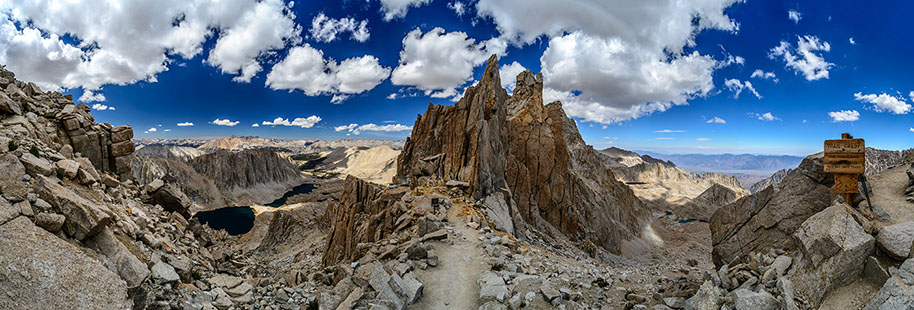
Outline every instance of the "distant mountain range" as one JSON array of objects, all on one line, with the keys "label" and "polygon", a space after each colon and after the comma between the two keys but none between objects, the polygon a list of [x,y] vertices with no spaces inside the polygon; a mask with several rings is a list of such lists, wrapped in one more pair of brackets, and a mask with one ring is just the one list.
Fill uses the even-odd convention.
[{"label": "distant mountain range", "polygon": [[647,151],[636,151],[637,153],[648,155],[652,157],[673,162],[678,166],[684,169],[695,172],[709,172],[769,175],[781,169],[791,169],[797,167],[804,157],[785,155],[764,155],[742,154],[717,154],[713,155],[699,154],[665,154]]}]

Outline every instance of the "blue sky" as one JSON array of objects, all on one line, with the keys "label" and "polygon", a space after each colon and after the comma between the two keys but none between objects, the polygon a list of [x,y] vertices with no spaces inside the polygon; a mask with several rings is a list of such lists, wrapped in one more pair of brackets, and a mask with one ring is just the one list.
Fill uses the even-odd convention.
[{"label": "blue sky", "polygon": [[93,107],[96,121],[133,125],[137,138],[207,137],[241,135],[315,139],[360,138],[405,139],[417,115],[424,112],[428,103],[449,104],[481,75],[488,54],[498,54],[506,86],[521,67],[546,74],[547,100],[561,99],[587,142],[599,149],[611,146],[671,153],[750,153],[803,155],[821,150],[823,139],[836,138],[844,131],[866,139],[868,146],[889,149],[914,147],[912,53],[914,49],[905,12],[914,10],[914,2],[873,1],[864,6],[854,1],[708,1],[699,7],[681,7],[663,0],[649,6],[640,1],[568,2],[504,0],[455,1],[431,0],[330,1],[224,0],[195,6],[182,1],[116,5],[109,2],[8,1],[0,4],[0,60],[20,78],[71,94]]}]

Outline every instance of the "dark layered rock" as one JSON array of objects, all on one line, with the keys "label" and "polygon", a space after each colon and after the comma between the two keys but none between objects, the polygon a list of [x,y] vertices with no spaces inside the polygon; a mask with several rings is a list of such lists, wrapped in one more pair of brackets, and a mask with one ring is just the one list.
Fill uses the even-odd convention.
[{"label": "dark layered rock", "polygon": [[735,261],[754,251],[766,251],[770,248],[793,249],[795,245],[791,236],[809,217],[828,207],[835,198],[830,189],[834,182],[833,175],[825,173],[822,153],[806,157],[798,168],[791,170],[780,186],[780,190],[776,191],[771,186],[752,195],[740,199],[733,203],[719,209],[711,216],[710,225],[713,249],[712,256],[714,263],[718,266]]},{"label": "dark layered rock", "polygon": [[302,177],[297,168],[291,161],[270,150],[264,149],[248,149],[237,152],[219,151],[194,158],[189,163],[197,173],[210,179],[223,194],[237,203],[254,203],[261,204],[268,203],[302,182]]},{"label": "dark layered rock", "polygon": [[463,98],[452,106],[430,105],[424,115],[419,116],[398,160],[397,181],[416,185],[421,178],[426,177],[467,182],[471,192],[499,228],[522,237],[529,228],[550,232],[554,230],[563,236],[580,242],[584,249],[593,249],[595,245],[617,253],[624,240],[638,236],[646,221],[647,215],[641,201],[604,166],[597,152],[583,142],[574,121],[566,116],[559,102],[542,105],[542,77],[526,71],[519,74],[513,96],[502,90],[496,58],[492,56],[478,85],[467,88]]},{"label": "dark layered rock", "polygon": [[135,156],[131,164],[134,177],[139,184],[148,184],[157,179],[159,179],[170,185],[174,186],[198,204],[203,209],[197,211],[204,211],[210,209],[217,209],[228,205],[226,199],[211,179],[200,174],[185,162],[171,159],[161,158],[155,158],[144,156]]},{"label": "dark layered rock", "polygon": [[718,208],[722,207],[734,202],[743,195],[725,186],[715,183],[701,194],[682,208],[686,210],[683,215],[687,218],[707,221]]}]

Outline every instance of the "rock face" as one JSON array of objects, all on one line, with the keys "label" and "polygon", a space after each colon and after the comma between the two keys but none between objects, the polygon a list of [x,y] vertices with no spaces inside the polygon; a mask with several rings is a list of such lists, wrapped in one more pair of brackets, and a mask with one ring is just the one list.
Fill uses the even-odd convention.
[{"label": "rock face", "polygon": [[908,196],[907,201],[912,202],[914,202],[914,163],[912,163],[910,167],[906,170],[906,173],[909,179],[908,182],[908,186],[905,191],[905,194]]},{"label": "rock face", "polygon": [[814,305],[818,305],[825,293],[850,282],[860,276],[863,271],[868,257],[873,254],[875,247],[875,241],[873,237],[865,232],[849,212],[856,212],[844,203],[837,203],[832,206],[808,218],[794,234],[794,238],[797,246],[803,255],[798,261],[798,265],[791,271],[790,279],[795,286],[798,295],[804,296]]},{"label": "rock face", "polygon": [[797,169],[792,169],[781,185],[781,190],[776,191],[771,187],[720,208],[711,216],[710,225],[713,249],[712,256],[714,263],[718,266],[732,262],[754,251],[760,251],[772,248],[793,249],[795,245],[791,236],[808,218],[829,206],[833,198],[830,188],[833,184],[833,176],[824,172],[822,153],[806,157]]},{"label": "rock face", "polygon": [[877,243],[880,249],[894,258],[900,260],[904,260],[908,258],[910,253],[911,248],[914,243],[914,222],[906,222],[885,227],[880,230],[877,236]]},{"label": "rock face", "polygon": [[914,259],[907,259],[901,266],[896,273],[891,276],[877,293],[875,297],[865,306],[865,310],[914,309]]},{"label": "rock face", "polygon": [[224,195],[238,203],[246,202],[263,204],[268,203],[293,187],[301,184],[302,178],[297,168],[289,160],[268,149],[249,149],[237,152],[221,151],[199,156],[190,161],[191,166],[199,174],[211,179]]},{"label": "rock face", "polygon": [[732,203],[746,194],[745,190],[740,191],[736,191],[729,187],[715,183],[696,198],[692,199],[684,208],[684,214],[680,214],[680,218],[695,219],[707,221],[716,210],[721,207]]},{"label": "rock face", "polygon": [[198,173],[190,166],[184,162],[163,158],[156,158],[144,156],[135,156],[132,162],[132,168],[135,179],[140,184],[149,184],[157,179],[159,179],[170,185],[176,186],[182,192],[189,197],[200,206],[216,209],[229,205],[225,197],[212,180]]},{"label": "rock face", "polygon": [[111,212],[105,205],[94,202],[81,196],[75,192],[43,176],[38,180],[38,193],[41,198],[50,203],[54,210],[58,213],[66,217],[63,227],[64,232],[75,239],[80,240],[93,236],[102,230],[111,220]]},{"label": "rock face", "polygon": [[24,217],[20,217],[0,226],[0,268],[0,274],[4,275],[0,285],[3,296],[0,300],[0,309],[130,309],[133,305],[127,297],[126,284],[120,278],[76,247],[37,227]]},{"label": "rock face", "polygon": [[542,91],[542,77],[526,71],[519,74],[513,95],[508,95],[501,85],[496,58],[492,56],[478,85],[468,88],[461,100],[452,106],[430,105],[424,115],[419,116],[397,162],[397,182],[415,185],[424,177],[446,181],[454,180],[467,182],[474,198],[482,202],[490,218],[496,219],[495,226],[522,237],[527,229],[556,230],[572,240],[580,241],[584,248],[593,249],[595,245],[617,253],[623,240],[638,236],[645,225],[647,214],[640,200],[606,168],[597,152],[583,142],[573,120],[567,117],[558,101],[543,106]]},{"label": "rock face", "polygon": [[756,184],[751,185],[749,189],[752,194],[756,193],[770,186],[774,186],[777,188],[778,184],[780,184],[789,173],[792,169],[781,169],[770,176],[755,183]]},{"label": "rock face", "polygon": [[361,243],[367,243],[379,240],[394,229],[398,219],[407,209],[397,204],[401,196],[407,192],[405,190],[393,191],[384,191],[381,186],[350,176],[346,180],[343,192],[338,203],[328,208],[324,217],[332,224],[331,229],[327,236],[327,246],[322,261],[326,267],[341,261],[347,261],[361,256],[366,249],[357,247]]}]

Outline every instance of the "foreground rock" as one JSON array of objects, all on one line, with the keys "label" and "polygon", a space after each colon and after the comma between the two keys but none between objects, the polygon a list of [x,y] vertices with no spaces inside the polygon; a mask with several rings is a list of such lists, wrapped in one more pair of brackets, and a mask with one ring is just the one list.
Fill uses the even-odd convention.
[{"label": "foreground rock", "polygon": [[798,265],[791,271],[790,279],[796,287],[797,295],[805,296],[812,305],[818,305],[825,293],[853,281],[862,274],[867,258],[874,252],[875,244],[874,238],[865,232],[849,212],[854,212],[846,204],[838,203],[818,213],[806,220],[794,235],[795,242],[803,255],[798,261]]},{"label": "foreground rock", "polygon": [[889,278],[876,295],[866,306],[865,310],[914,309],[914,259],[907,259],[901,266],[893,276]]},{"label": "foreground rock", "polygon": [[772,186],[752,195],[742,198],[731,204],[717,210],[712,216],[710,222],[712,245],[712,258],[716,266],[734,262],[754,251],[765,251],[770,248],[794,249],[795,245],[791,237],[805,220],[829,206],[833,197],[830,188],[833,184],[833,176],[824,172],[822,153],[806,157],[798,168],[791,170],[780,186],[780,190],[776,191]]},{"label": "foreground rock", "polygon": [[127,298],[126,284],[119,277],[85,254],[80,249],[37,227],[24,217],[20,217],[0,226],[0,267],[0,272],[3,276],[0,286],[3,298],[0,298],[0,309],[71,309],[78,306],[82,309],[131,309],[132,303]]},{"label": "foreground rock", "polygon": [[908,258],[910,253],[911,248],[914,243],[914,222],[906,222],[885,227],[880,230],[877,236],[877,243],[880,249],[894,258],[900,260],[904,260]]}]

